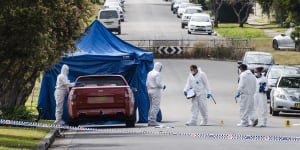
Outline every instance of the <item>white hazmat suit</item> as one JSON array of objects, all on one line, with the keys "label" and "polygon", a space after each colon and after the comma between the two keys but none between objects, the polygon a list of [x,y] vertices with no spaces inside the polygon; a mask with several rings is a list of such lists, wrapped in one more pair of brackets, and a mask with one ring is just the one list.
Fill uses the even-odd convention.
[{"label": "white hazmat suit", "polygon": [[189,90],[193,90],[196,95],[192,98],[191,103],[192,101],[191,113],[192,111],[192,116],[190,121],[186,123],[186,125],[190,126],[194,126],[197,125],[198,116],[199,112],[200,111],[203,120],[202,121],[200,124],[201,125],[207,125],[208,119],[207,100],[207,95],[211,93],[209,83],[206,75],[198,66],[198,74],[197,72],[194,76],[192,73],[189,74],[186,85],[184,89],[185,92]]},{"label": "white hazmat suit", "polygon": [[64,64],[61,69],[61,73],[59,74],[57,78],[54,96],[55,96],[56,104],[56,109],[55,118],[56,116],[55,124],[60,124],[58,125],[64,124],[64,121],[62,119],[63,111],[63,107],[65,96],[68,94],[69,88],[70,87],[74,86],[74,83],[70,83],[70,81],[68,78],[69,68],[68,66]]},{"label": "white hazmat suit", "polygon": [[[262,121],[261,127],[266,127],[267,123],[267,100],[266,91],[267,89],[265,87],[267,82],[267,78],[265,76],[261,75],[261,77],[257,78],[256,90],[255,97],[255,108],[258,108],[260,113],[259,114],[261,115]],[[261,90],[260,87],[263,86],[263,87]]]},{"label": "white hazmat suit", "polygon": [[148,73],[147,78],[146,84],[148,92],[150,103],[150,108],[149,112],[148,125],[151,126],[155,126],[159,125],[156,121],[157,115],[159,111],[160,107],[161,97],[161,89],[165,89],[166,86],[161,83],[161,75],[160,73],[162,69],[162,65],[160,62],[156,62],[154,65],[154,66],[153,70]]},{"label": "white hazmat suit", "polygon": [[257,123],[257,118],[255,113],[254,104],[254,95],[256,91],[256,78],[252,73],[250,70],[245,70],[247,71],[242,72],[239,77],[238,91],[241,93],[240,106],[240,117],[241,121],[239,125],[238,123],[238,126],[245,126],[254,125],[254,127]]}]

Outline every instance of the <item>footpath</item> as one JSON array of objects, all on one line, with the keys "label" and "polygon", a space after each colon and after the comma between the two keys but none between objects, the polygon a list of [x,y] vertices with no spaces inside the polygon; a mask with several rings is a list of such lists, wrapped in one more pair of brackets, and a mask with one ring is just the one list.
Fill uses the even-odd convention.
[{"label": "footpath", "polygon": [[259,17],[252,15],[250,15],[248,19],[247,23],[253,27],[258,29],[262,29],[268,36],[273,37],[278,35],[282,33],[278,32],[277,32],[271,29],[264,26],[267,23],[260,23],[255,20],[261,19]]}]

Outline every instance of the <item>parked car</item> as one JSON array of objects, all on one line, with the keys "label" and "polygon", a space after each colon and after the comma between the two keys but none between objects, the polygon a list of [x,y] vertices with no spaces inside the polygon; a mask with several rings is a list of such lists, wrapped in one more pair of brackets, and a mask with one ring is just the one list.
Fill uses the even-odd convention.
[{"label": "parked car", "polygon": [[122,22],[125,20],[124,14],[124,10],[123,7],[120,6],[118,2],[106,2],[103,7],[105,9],[109,8],[110,9],[115,9],[119,11],[120,19]]},{"label": "parked car", "polygon": [[272,45],[273,49],[277,50],[284,49],[300,49],[300,45],[296,45],[294,41],[291,37],[292,36],[290,36],[293,31],[293,28],[289,28],[287,31],[281,34],[274,37],[272,43]]},{"label": "parked car", "polygon": [[85,76],[81,76],[76,79],[77,86],[73,87],[69,93],[68,102],[68,109],[70,122],[68,123],[71,125],[77,125],[82,122],[99,120],[100,121],[109,121],[114,120],[125,121],[127,127],[134,127],[136,120],[136,115],[134,111],[134,101],[133,90],[129,86],[123,76],[119,75],[89,75]]},{"label": "parked car", "polygon": [[193,6],[195,4],[191,3],[181,3],[178,8],[177,13],[177,17],[180,18],[182,17],[183,13],[184,13],[186,8],[190,6]]},{"label": "parked car", "polygon": [[[245,64],[247,65],[249,70],[251,70],[254,74],[254,69],[258,67],[262,67],[264,68],[263,71],[264,75],[267,72],[270,66],[275,64],[274,58],[273,57],[270,53],[254,51],[249,51],[245,53],[241,61],[238,61],[238,64]],[[239,71],[238,73],[240,73]]]},{"label": "parked car", "polygon": [[208,33],[208,35],[210,35],[214,32],[213,30],[213,26],[211,18],[209,14],[201,13],[195,13],[191,15],[191,18],[188,23],[188,34],[195,33]]},{"label": "parked car", "polygon": [[274,87],[276,85],[277,81],[280,77],[282,75],[291,75],[300,74],[300,69],[296,67],[292,66],[280,65],[274,65],[270,67],[266,75],[267,81],[267,92],[266,92],[268,100],[270,100],[270,94],[272,87]]},{"label": "parked car", "polygon": [[115,10],[117,9],[112,9],[106,8],[108,9],[100,10],[98,14],[98,19],[106,28],[112,32],[118,32],[116,33],[121,34],[121,23],[120,18],[119,11]]},{"label": "parked car", "polygon": [[177,11],[181,3],[189,3],[189,0],[176,0],[173,6],[173,11],[172,9],[173,13],[173,14],[177,14]]},{"label": "parked car", "polygon": [[187,26],[192,14],[196,13],[200,13],[202,12],[202,8],[198,6],[190,6],[186,8],[182,16],[181,21],[181,28],[185,28],[185,26]]},{"label": "parked car", "polygon": [[300,75],[282,75],[278,80],[277,84],[272,88],[271,95],[270,110],[270,114],[273,116],[278,116],[280,112],[296,113],[300,113]]}]

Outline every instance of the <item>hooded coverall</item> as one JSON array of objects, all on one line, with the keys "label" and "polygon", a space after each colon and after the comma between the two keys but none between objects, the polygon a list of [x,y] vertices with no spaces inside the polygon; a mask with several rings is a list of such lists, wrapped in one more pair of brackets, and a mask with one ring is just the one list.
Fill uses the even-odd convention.
[{"label": "hooded coverall", "polygon": [[68,80],[69,67],[68,66],[64,64],[61,69],[61,73],[59,74],[57,78],[55,90],[54,94],[56,102],[56,107],[55,118],[56,116],[55,124],[61,124],[59,125],[66,123],[62,120],[63,108],[64,100],[66,95],[68,94],[69,88],[70,87],[74,86],[74,83],[70,83],[70,80]]},{"label": "hooded coverall", "polygon": [[241,94],[240,105],[240,117],[241,123],[239,123],[243,126],[247,126],[254,122],[257,118],[255,113],[254,104],[254,95],[256,91],[256,78],[252,73],[250,70],[245,70],[247,71],[242,72],[239,77],[238,92],[239,90]]},{"label": "hooded coverall", "polygon": [[196,125],[197,123],[199,110],[203,119],[200,125],[207,125],[208,119],[207,100],[207,95],[211,93],[209,83],[206,75],[198,66],[198,73],[194,75],[191,72],[189,75],[184,91],[187,91],[191,89],[194,90],[194,91],[196,95],[191,99],[192,105],[191,109],[192,115],[191,120],[186,124],[188,125]]},{"label": "hooded coverall", "polygon": [[162,64],[160,62],[156,62],[152,71],[149,72],[147,76],[146,87],[147,85],[148,94],[150,102],[149,118],[148,119],[149,125],[158,125],[156,122],[157,115],[159,111],[160,107],[161,97],[161,89],[165,88],[165,87],[161,82],[161,75],[160,73],[162,68]]}]

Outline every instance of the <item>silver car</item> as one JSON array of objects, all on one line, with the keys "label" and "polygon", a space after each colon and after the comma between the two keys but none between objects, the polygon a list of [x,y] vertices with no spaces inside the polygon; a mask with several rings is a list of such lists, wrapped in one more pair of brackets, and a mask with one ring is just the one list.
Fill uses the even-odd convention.
[{"label": "silver car", "polygon": [[281,75],[285,75],[285,74],[289,75],[300,74],[300,69],[294,66],[278,65],[272,65],[269,69],[266,75],[267,81],[267,97],[269,101],[270,99],[270,95],[272,87],[274,87],[276,85],[277,81],[280,77]]},{"label": "silver car", "polygon": [[272,89],[271,94],[270,113],[273,116],[278,116],[280,112],[285,112],[300,113],[300,75],[282,75],[278,80],[277,84]]},{"label": "silver car", "polygon": [[295,42],[294,41],[291,37],[292,36],[290,36],[293,31],[293,28],[289,28],[287,31],[281,34],[274,37],[272,43],[272,45],[273,49],[277,50],[284,49],[299,49],[300,47],[300,45],[296,46]]}]

